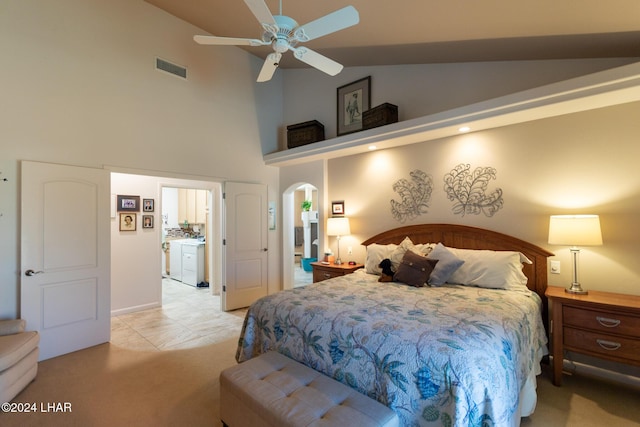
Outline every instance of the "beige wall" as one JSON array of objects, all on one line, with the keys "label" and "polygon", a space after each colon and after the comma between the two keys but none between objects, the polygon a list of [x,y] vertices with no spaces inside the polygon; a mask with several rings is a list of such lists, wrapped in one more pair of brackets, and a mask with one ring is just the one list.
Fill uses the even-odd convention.
[{"label": "beige wall", "polygon": [[[547,245],[548,219],[551,214],[576,213],[593,213],[601,215],[604,246],[582,248],[580,263],[580,280],[585,288],[640,295],[640,265],[637,261],[639,255],[640,229],[637,225],[640,211],[640,176],[637,172],[637,164],[640,154],[638,113],[640,102],[574,114],[402,147],[328,161],[329,200],[345,200],[345,212],[351,219],[352,236],[342,238],[341,247],[353,245],[357,261],[364,261],[364,249],[358,243],[377,233],[396,226],[432,222],[458,223],[492,229],[530,241],[551,251],[561,263],[561,275],[549,275],[550,284],[565,286],[571,282],[571,265],[568,247]],[[504,207],[491,217],[480,214],[455,215],[443,189],[443,177],[460,163],[470,164],[472,168],[489,166],[497,169],[497,179],[489,181],[488,193],[497,188],[503,189]],[[409,179],[409,172],[417,168],[432,176],[434,184],[428,212],[402,224],[393,218],[390,211],[390,199],[401,200],[391,186],[401,178]]]}]

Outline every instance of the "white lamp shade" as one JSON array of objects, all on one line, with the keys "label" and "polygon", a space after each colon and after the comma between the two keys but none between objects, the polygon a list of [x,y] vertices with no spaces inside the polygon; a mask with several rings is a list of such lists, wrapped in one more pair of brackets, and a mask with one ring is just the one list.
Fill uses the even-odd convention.
[{"label": "white lamp shade", "polygon": [[349,221],[347,217],[339,217],[335,218],[328,218],[327,223],[327,235],[332,236],[344,236],[350,234],[350,228]]},{"label": "white lamp shade", "polygon": [[603,245],[599,217],[598,215],[553,215],[550,217],[548,243],[558,245],[585,246]]}]

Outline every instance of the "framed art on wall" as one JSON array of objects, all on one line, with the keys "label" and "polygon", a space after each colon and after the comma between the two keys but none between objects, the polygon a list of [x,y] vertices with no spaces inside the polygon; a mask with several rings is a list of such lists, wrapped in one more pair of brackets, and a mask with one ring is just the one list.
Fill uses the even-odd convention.
[{"label": "framed art on wall", "polygon": [[363,129],[362,118],[362,113],[370,108],[371,86],[371,77],[369,76],[364,78],[340,87],[337,90],[337,134],[338,136],[358,131]]},{"label": "framed art on wall", "polygon": [[154,199],[143,199],[143,211],[146,212],[154,212]]},{"label": "framed art on wall", "polygon": [[332,202],[332,212],[331,212],[333,216],[340,216],[344,215],[344,201],[336,201]]},{"label": "framed art on wall", "polygon": [[121,212],[138,212],[140,209],[139,205],[140,203],[140,196],[118,195],[117,198],[117,210]]},{"label": "framed art on wall", "polygon": [[136,213],[119,213],[119,231],[136,231]]},{"label": "framed art on wall", "polygon": [[152,215],[143,215],[142,220],[142,228],[153,228],[154,226],[154,216]]}]

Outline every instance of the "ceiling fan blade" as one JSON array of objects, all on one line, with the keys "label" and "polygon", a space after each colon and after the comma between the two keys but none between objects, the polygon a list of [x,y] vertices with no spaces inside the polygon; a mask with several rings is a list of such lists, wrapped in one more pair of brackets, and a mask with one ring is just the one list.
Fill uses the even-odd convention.
[{"label": "ceiling fan blade", "polygon": [[264,82],[270,80],[278,67],[281,56],[280,53],[275,52],[271,53],[267,56],[257,79],[257,82]]},{"label": "ceiling fan blade", "polygon": [[294,37],[301,42],[309,41],[340,30],[350,27],[359,23],[359,14],[353,6],[347,6],[297,28],[294,33]]},{"label": "ceiling fan blade", "polygon": [[301,61],[306,63],[321,71],[334,77],[337,74],[343,69],[342,65],[320,54],[305,47],[301,47],[297,48],[291,48],[295,57]]},{"label": "ceiling fan blade", "polygon": [[195,35],[194,39],[197,43],[205,45],[240,45],[261,46],[269,44],[257,39],[237,38],[210,36]]},{"label": "ceiling fan blade", "polygon": [[278,26],[272,14],[269,9],[264,0],[244,0],[246,5],[247,5],[253,14],[267,32],[274,34],[278,33]]}]

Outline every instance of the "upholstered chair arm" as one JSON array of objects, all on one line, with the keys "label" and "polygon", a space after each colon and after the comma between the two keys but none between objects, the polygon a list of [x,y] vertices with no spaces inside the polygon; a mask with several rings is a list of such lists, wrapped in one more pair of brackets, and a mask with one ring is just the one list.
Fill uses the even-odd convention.
[{"label": "upholstered chair arm", "polygon": [[11,320],[0,320],[0,336],[15,334],[19,333],[24,332],[26,324],[25,320],[21,319],[13,319]]}]

